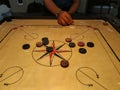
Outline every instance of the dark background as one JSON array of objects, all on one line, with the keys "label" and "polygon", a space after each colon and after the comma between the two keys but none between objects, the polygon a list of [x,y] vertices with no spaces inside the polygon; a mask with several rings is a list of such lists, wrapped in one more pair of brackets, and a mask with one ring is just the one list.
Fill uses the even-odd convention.
[{"label": "dark background", "polygon": [[[104,14],[110,14],[111,9],[115,7],[117,4],[118,8],[118,12],[117,10],[118,15],[117,13],[116,17],[120,18],[120,5],[118,5],[119,3],[117,2],[120,2],[119,0],[88,0],[87,2],[86,13],[84,14],[88,15],[88,14],[92,15],[93,13],[93,15]],[[0,0],[0,4],[6,4],[10,9],[10,5],[9,0]],[[38,10],[34,7],[33,8],[32,6],[31,11],[35,11],[36,9],[36,12],[39,12],[40,14],[39,10]],[[115,5],[112,5],[113,4]]]}]

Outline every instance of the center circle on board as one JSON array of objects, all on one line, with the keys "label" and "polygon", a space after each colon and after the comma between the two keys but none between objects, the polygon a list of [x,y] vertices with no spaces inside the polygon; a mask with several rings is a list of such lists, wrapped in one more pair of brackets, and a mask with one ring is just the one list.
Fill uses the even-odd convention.
[{"label": "center circle on board", "polygon": [[[38,64],[49,67],[58,66],[59,66],[61,62],[63,59],[69,61],[72,55],[72,50],[69,46],[68,44],[58,40],[49,40],[49,44],[45,45],[44,45],[40,47],[35,46],[35,47],[32,52],[32,56],[35,62]],[[48,51],[49,50],[51,51]]]}]

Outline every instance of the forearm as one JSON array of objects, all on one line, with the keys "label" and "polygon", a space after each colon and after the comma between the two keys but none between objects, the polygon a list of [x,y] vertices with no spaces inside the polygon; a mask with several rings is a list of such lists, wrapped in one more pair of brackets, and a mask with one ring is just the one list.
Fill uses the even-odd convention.
[{"label": "forearm", "polygon": [[74,2],[72,6],[71,7],[68,12],[71,14],[73,14],[78,8],[80,4],[80,0],[74,0]]},{"label": "forearm", "polygon": [[45,5],[48,9],[49,11],[55,15],[61,10],[61,9],[57,7],[55,3],[54,4],[53,0],[44,0]]}]

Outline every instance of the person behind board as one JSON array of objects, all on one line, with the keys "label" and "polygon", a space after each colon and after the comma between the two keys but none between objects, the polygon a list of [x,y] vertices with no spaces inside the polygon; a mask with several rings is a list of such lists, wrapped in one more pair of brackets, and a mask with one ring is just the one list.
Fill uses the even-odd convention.
[{"label": "person behind board", "polygon": [[53,14],[56,15],[58,24],[65,26],[70,25],[72,25],[74,22],[71,16],[71,14],[75,13],[77,10],[79,6],[80,2],[80,0],[44,0],[45,7]]}]

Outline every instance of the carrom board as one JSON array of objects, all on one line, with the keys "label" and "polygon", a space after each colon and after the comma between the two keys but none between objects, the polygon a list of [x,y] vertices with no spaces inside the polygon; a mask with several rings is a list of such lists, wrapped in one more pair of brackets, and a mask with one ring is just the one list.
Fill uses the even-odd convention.
[{"label": "carrom board", "polygon": [[[102,20],[75,20],[74,25],[66,26],[61,26],[57,24],[56,20],[37,20],[31,19],[33,20],[27,19],[28,20],[22,19],[23,20],[18,19],[14,19],[10,22],[4,22],[0,27],[0,90],[120,90],[120,34],[112,27],[110,23]],[[43,45],[43,38],[47,38],[48,43]],[[66,38],[70,38],[72,41],[66,42]],[[78,46],[78,42],[82,42],[83,46]],[[39,42],[40,47],[35,46]],[[79,53],[80,49],[82,49],[82,53]],[[73,43],[71,48],[70,43]],[[89,45],[88,43],[93,43]],[[62,66],[67,65],[64,67]]]}]

